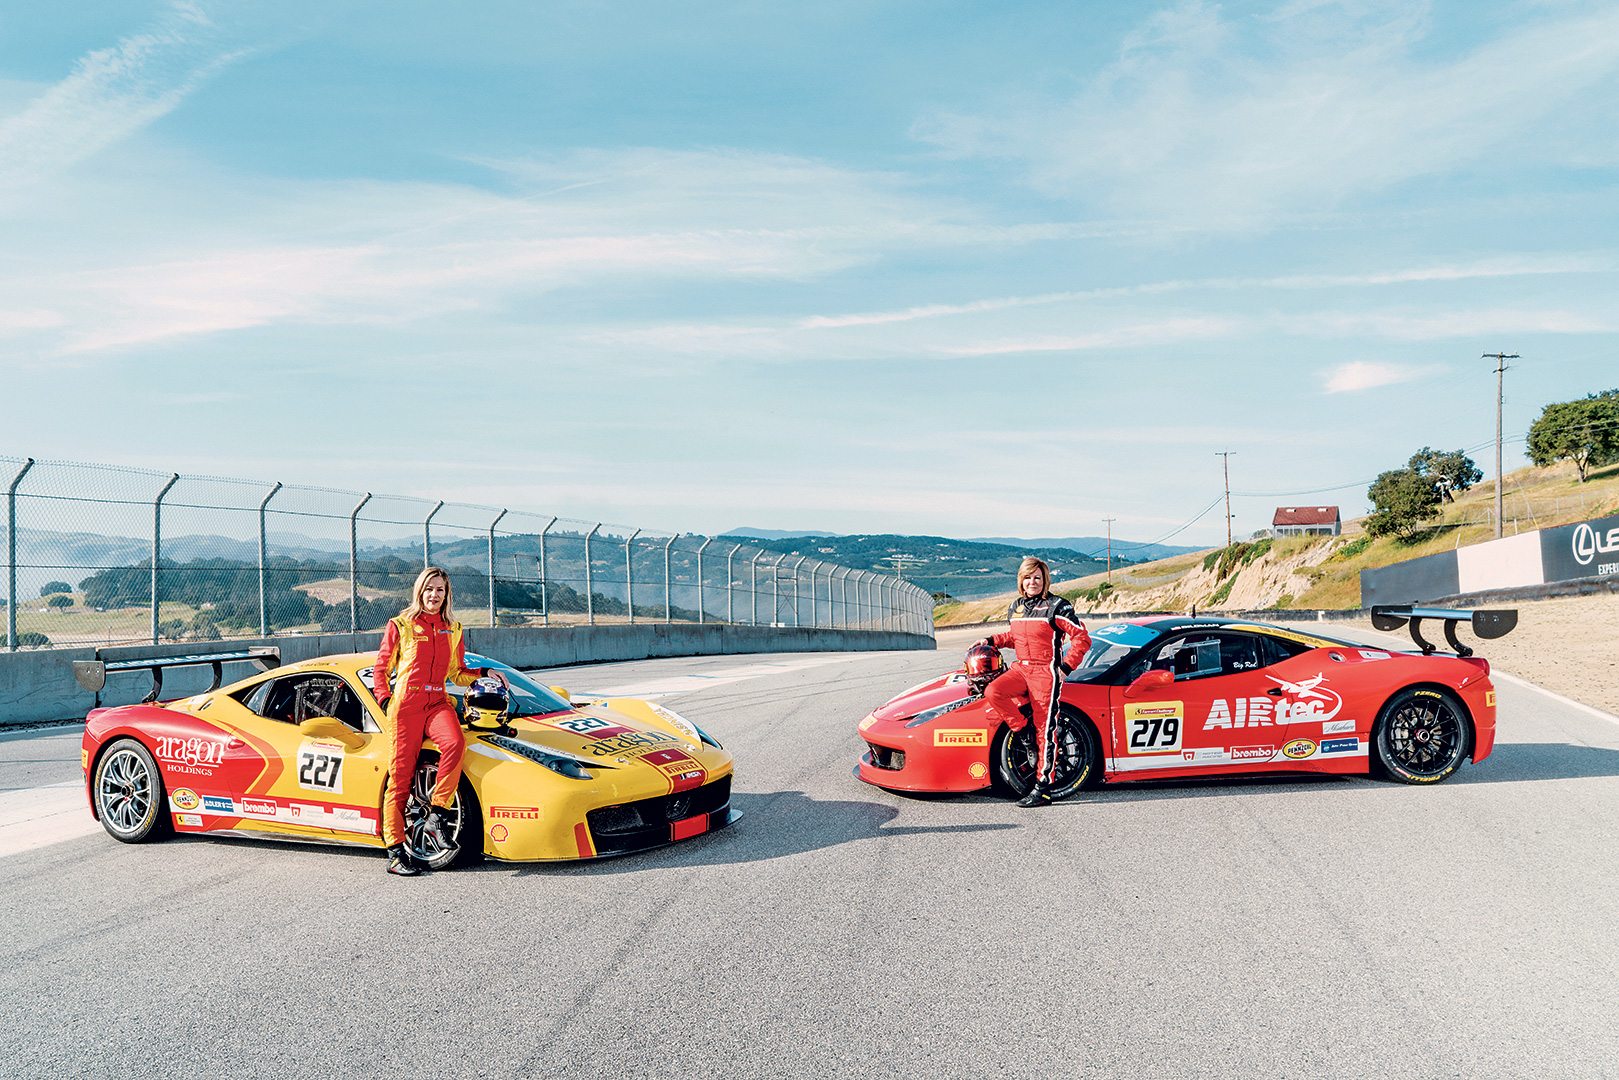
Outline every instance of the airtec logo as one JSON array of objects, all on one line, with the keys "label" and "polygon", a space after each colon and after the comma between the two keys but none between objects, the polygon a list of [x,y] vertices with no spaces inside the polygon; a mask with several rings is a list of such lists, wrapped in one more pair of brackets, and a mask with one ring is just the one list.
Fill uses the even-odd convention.
[{"label": "airtec logo", "polygon": [[1271,677],[1279,686],[1281,693],[1276,696],[1266,695],[1231,700],[1217,699],[1212,702],[1202,729],[1273,727],[1296,723],[1313,723],[1329,721],[1342,710],[1342,698],[1333,690],[1322,685],[1327,681],[1323,674],[1295,683]]},{"label": "airtec logo", "polygon": [[981,729],[935,729],[933,745],[937,747],[987,747],[987,732]]}]

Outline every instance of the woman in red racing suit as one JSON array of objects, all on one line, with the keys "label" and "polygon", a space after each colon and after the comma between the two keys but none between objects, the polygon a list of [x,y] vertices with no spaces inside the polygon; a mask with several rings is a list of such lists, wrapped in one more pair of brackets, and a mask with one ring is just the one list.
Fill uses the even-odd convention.
[{"label": "woman in red racing suit", "polygon": [[383,835],[389,857],[388,872],[408,876],[420,873],[406,846],[404,812],[424,736],[432,741],[440,756],[430,812],[441,832],[446,827],[459,781],[465,744],[458,715],[446,692],[446,680],[465,687],[488,669],[469,670],[465,667],[462,625],[453,621],[450,582],[446,570],[430,565],[419,574],[413,587],[413,602],[386,625],[373,674],[374,695],[387,712],[387,732],[392,741],[387,788],[383,810]]},{"label": "woman in red racing suit", "polygon": [[[1056,738],[1061,682],[1091,647],[1091,638],[1067,599],[1049,593],[1050,569],[1042,559],[1026,557],[1018,570],[1019,596],[1009,607],[1009,630],[984,640],[994,648],[1013,647],[1018,661],[987,685],[984,695],[991,717],[1004,721],[1014,733],[1033,720],[1038,758],[1034,787],[1017,803],[1023,808],[1048,804],[1056,770]],[[1071,643],[1059,662],[1059,645],[1065,636]]]}]

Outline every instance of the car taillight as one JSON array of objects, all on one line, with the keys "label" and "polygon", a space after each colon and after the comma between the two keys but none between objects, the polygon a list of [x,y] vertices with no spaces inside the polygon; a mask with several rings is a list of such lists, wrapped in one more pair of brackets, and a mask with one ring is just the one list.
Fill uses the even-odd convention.
[{"label": "car taillight", "polygon": [[1482,657],[1473,656],[1471,657],[1461,658],[1466,662],[1480,667],[1482,676],[1489,676],[1491,668],[1488,660]]}]

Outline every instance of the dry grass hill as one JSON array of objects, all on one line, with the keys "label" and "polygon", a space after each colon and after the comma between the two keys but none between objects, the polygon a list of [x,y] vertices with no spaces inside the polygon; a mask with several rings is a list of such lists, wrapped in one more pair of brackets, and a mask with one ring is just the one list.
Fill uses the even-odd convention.
[{"label": "dry grass hill", "polygon": [[[1493,539],[1493,477],[1445,506],[1443,515],[1411,541],[1365,536],[1359,519],[1347,522],[1342,537],[1261,539],[1174,557],[1057,583],[1056,591],[1071,599],[1082,614],[1148,610],[1184,611],[1310,608],[1351,609],[1360,607],[1359,571]],[[1529,467],[1507,475],[1503,491],[1504,533],[1508,534],[1619,513],[1619,463],[1598,470],[1582,485],[1569,463],[1543,468]],[[937,607],[934,621],[941,626],[993,621],[1003,617],[1012,595]]]}]

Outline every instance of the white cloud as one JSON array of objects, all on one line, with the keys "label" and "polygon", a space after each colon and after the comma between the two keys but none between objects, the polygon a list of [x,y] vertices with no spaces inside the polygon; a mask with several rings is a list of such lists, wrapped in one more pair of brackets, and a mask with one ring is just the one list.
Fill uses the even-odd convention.
[{"label": "white cloud", "polygon": [[1419,177],[1446,176],[1477,163],[1613,161],[1616,146],[1606,111],[1587,106],[1619,72],[1619,9],[1588,15],[1553,13],[1464,54],[1436,61],[1418,53],[1432,47],[1421,9],[1408,4],[1289,4],[1265,19],[1225,18],[1218,7],[1188,0],[1155,16],[1126,41],[1117,60],[1070,101],[1023,100],[977,115],[940,115],[919,123],[913,133],[953,154],[998,157],[1021,162],[1038,189],[1132,215],[1213,228],[1270,226],[1278,216],[1311,215]]},{"label": "white cloud", "polygon": [[1432,369],[1365,361],[1354,361],[1338,366],[1326,375],[1325,383],[1327,393],[1340,393],[1364,390],[1382,386],[1411,381],[1420,377]]},{"label": "white cloud", "polygon": [[219,31],[196,3],[176,2],[143,32],[81,57],[70,74],[13,115],[0,119],[0,185],[11,187],[39,182],[141,129],[172,110],[209,77],[245,53],[222,48]]}]

